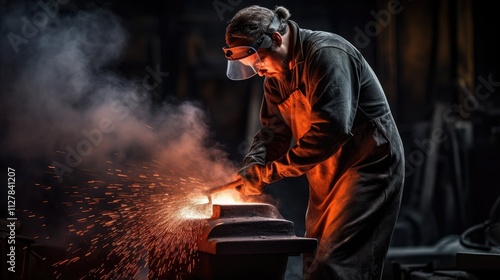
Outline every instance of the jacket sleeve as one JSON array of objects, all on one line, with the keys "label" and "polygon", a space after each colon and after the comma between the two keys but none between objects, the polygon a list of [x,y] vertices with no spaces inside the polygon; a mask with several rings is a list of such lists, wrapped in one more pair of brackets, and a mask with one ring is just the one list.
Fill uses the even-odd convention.
[{"label": "jacket sleeve", "polygon": [[306,91],[311,105],[310,128],[287,153],[275,160],[267,163],[263,171],[263,180],[268,184],[286,177],[292,177],[299,176],[311,169],[337,152],[352,136],[351,131],[357,107],[360,87],[358,60],[340,49],[329,47],[319,50],[306,59],[303,72],[306,77]]},{"label": "jacket sleeve", "polygon": [[277,104],[282,100],[281,95],[276,86],[267,79],[264,83],[264,95],[260,113],[261,128],[254,137],[248,152],[243,160],[243,168],[247,167],[254,164],[266,165],[266,163],[270,162],[284,155],[290,147],[292,132],[288,126],[281,117]]}]

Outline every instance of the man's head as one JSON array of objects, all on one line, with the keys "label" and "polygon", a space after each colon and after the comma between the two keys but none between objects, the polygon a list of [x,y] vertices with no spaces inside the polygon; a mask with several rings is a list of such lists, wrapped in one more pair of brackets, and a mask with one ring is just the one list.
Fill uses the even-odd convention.
[{"label": "man's head", "polygon": [[241,80],[249,78],[258,73],[260,76],[264,76],[282,78],[288,68],[288,61],[287,63],[289,37],[287,20],[290,16],[289,12],[286,8],[279,6],[273,11],[266,8],[254,5],[243,9],[237,12],[234,17],[230,20],[226,30],[225,39],[228,46],[223,49],[228,62],[227,74],[230,79],[237,80]]}]

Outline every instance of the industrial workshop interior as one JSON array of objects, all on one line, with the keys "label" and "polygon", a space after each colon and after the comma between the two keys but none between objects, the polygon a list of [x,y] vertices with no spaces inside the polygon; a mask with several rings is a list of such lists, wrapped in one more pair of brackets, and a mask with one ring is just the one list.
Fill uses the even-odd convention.
[{"label": "industrial workshop interior", "polygon": [[[500,279],[500,99],[500,66],[498,13],[493,2],[465,0],[403,0],[261,1],[241,0],[179,1],[51,0],[31,1],[5,0],[0,3],[0,119],[2,134],[0,142],[3,183],[1,195],[2,280],[172,279],[343,279],[335,277],[306,277],[305,264],[311,268],[319,240],[305,233],[310,191],[305,173],[270,182],[259,195],[246,195],[238,188],[226,189],[213,196],[211,190],[234,180],[261,124],[260,115],[264,94],[264,78],[258,75],[239,81],[229,79],[226,72],[232,53],[224,51],[226,27],[238,11],[255,4],[273,10],[278,6],[286,7],[300,28],[336,33],[345,39],[364,57],[381,84],[404,147],[404,181],[399,211],[379,275],[361,272],[354,279],[404,280],[431,279]],[[356,207],[371,207],[371,200]],[[366,252],[357,257],[371,259]],[[343,267],[341,261],[331,266]]]}]

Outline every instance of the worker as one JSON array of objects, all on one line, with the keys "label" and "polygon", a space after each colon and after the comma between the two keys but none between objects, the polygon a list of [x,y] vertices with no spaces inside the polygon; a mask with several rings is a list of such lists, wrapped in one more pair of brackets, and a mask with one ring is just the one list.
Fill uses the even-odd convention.
[{"label": "worker", "polygon": [[235,180],[226,185],[241,191],[245,195],[260,195],[265,186],[287,177],[306,175],[309,186],[309,197],[306,215],[306,236],[316,238],[319,244],[313,255],[303,257],[303,279],[381,279],[383,266],[400,207],[404,178],[404,152],[402,142],[383,90],[374,72],[360,52],[341,36],[331,33],[300,28],[296,22],[289,19],[291,15],[287,8],[278,5],[274,10],[254,5],[239,10],[229,22],[226,28],[224,54],[228,61],[226,73],[229,79],[240,80],[247,79],[257,74],[264,77],[263,88],[264,93],[260,114],[261,128],[256,134]]}]

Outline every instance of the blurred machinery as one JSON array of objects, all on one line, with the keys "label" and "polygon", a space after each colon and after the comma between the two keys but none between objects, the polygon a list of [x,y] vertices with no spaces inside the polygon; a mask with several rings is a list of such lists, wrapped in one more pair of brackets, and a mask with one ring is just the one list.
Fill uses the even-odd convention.
[{"label": "blurred machinery", "polygon": [[439,279],[443,280],[454,279],[472,279],[476,280],[495,279],[500,279],[500,196],[492,207],[489,219],[483,222],[468,228],[460,235],[449,235],[442,238],[436,244],[429,246],[418,246],[396,247],[390,248],[387,258],[384,271],[384,279],[403,280],[410,279],[414,280],[425,279]]}]

